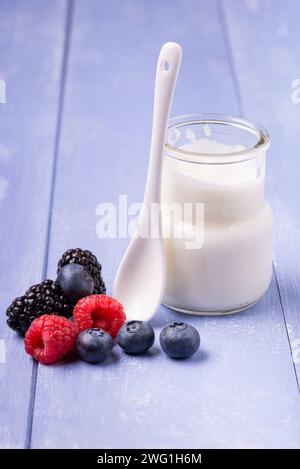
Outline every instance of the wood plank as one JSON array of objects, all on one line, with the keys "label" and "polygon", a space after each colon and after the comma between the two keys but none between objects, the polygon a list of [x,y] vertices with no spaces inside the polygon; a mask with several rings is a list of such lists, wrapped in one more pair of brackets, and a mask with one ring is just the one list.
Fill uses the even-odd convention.
[{"label": "wood plank", "polygon": [[66,2],[57,0],[52,2],[38,1],[24,2],[16,0],[1,0],[0,5],[0,78],[5,80],[7,92],[6,104],[0,104],[0,236],[2,248],[0,262],[0,304],[1,308],[0,329],[1,354],[0,361],[0,448],[20,448],[25,446],[32,379],[33,361],[24,353],[23,340],[6,326],[5,310],[15,297],[24,293],[29,286],[40,281],[43,275],[47,237],[48,214],[51,188],[51,178],[54,152],[61,67],[64,39],[65,13]]},{"label": "wood plank", "polygon": [[[143,357],[127,357],[116,348],[112,360],[105,366],[93,366],[79,361],[52,367],[39,367],[32,437],[32,448],[57,447],[226,447],[297,447],[300,439],[299,398],[277,289],[274,281],[268,293],[256,307],[237,316],[222,318],[207,318],[187,317],[188,321],[197,326],[202,334],[202,351],[189,361],[181,362],[168,360],[156,345],[152,353]],[[177,40],[183,45],[184,57],[174,105],[174,114],[200,111],[239,112],[217,5],[214,1],[179,1],[175,2],[122,1],[100,2],[89,0],[76,5],[60,152],[58,161],[48,275],[55,275],[57,260],[66,248],[80,246],[93,250],[102,262],[104,274],[110,293],[114,275],[128,240],[116,239],[99,240],[96,236],[96,207],[101,202],[116,202],[120,192],[128,195],[129,202],[142,199],[149,148],[154,74],[157,53],[164,40]],[[153,322],[157,335],[167,321],[181,316],[162,307]]]},{"label": "wood plank", "polygon": [[300,205],[298,173],[300,168],[299,154],[300,150],[299,130],[300,104],[293,101],[293,93],[297,95],[297,89],[292,88],[292,83],[300,77],[300,53],[299,2],[292,0],[284,2],[271,2],[260,0],[253,2],[238,2],[225,0],[226,18],[244,108],[248,117],[260,121],[268,128],[272,139],[272,143],[268,160],[268,194],[274,210],[276,234],[275,243],[275,266],[294,363],[299,383],[300,379],[300,317],[299,313],[300,297],[300,271],[299,267],[300,251]]}]

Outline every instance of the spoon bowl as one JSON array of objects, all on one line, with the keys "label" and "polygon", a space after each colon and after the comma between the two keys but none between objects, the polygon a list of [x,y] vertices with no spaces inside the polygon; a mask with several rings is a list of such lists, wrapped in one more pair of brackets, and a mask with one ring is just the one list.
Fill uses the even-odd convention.
[{"label": "spoon bowl", "polygon": [[163,245],[159,239],[148,239],[146,244],[142,238],[137,238],[130,244],[126,252],[126,258],[122,265],[122,269],[120,269],[116,278],[116,284],[114,292],[114,296],[123,304],[126,314],[127,320],[141,320],[148,321],[154,315],[160,304],[164,292],[165,282],[165,258],[163,250]]}]

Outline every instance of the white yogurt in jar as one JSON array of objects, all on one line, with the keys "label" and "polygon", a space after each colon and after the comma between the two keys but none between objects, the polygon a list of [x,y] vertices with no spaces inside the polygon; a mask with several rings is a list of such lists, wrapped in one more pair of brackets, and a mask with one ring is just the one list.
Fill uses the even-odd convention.
[{"label": "white yogurt in jar", "polygon": [[[163,218],[164,231],[172,234],[164,240],[167,259],[167,278],[164,303],[175,309],[188,312],[217,314],[233,312],[249,306],[256,302],[268,288],[272,272],[272,211],[264,196],[265,162],[265,154],[261,152],[251,159],[228,164],[200,164],[165,155],[162,184],[162,201],[169,204],[180,203],[203,203],[204,221],[190,220],[188,230],[197,234],[202,230],[203,245],[196,249],[187,249],[187,240],[184,231],[186,224],[179,223],[165,211]],[[240,146],[223,144],[206,138],[202,138],[183,145],[179,149],[190,152],[212,154],[232,154],[244,149]],[[223,163],[229,159],[225,155]]]}]

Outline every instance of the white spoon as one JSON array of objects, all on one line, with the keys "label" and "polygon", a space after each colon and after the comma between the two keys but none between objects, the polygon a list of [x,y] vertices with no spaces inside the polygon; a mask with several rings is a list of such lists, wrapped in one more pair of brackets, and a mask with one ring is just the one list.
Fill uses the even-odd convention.
[{"label": "white spoon", "polygon": [[[176,82],[182,55],[181,48],[177,43],[169,42],[162,46],[157,63],[156,74],[152,134],[150,158],[143,207],[140,214],[137,230],[132,238],[119,267],[115,280],[113,294],[123,305],[128,320],[149,320],[155,313],[161,302],[165,286],[166,265],[161,226],[161,216],[159,210],[153,210],[150,218],[150,212],[152,204],[159,204],[160,200],[162,164],[162,159],[166,137],[167,126]],[[147,237],[148,225],[152,230]],[[157,235],[151,238],[151,232]],[[146,233],[146,237],[139,236]]]}]

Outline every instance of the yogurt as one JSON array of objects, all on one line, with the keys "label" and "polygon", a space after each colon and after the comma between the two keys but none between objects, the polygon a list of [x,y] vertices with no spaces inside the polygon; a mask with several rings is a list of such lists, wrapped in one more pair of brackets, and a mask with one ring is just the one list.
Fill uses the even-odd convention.
[{"label": "yogurt", "polygon": [[[217,164],[206,164],[185,160],[184,156],[178,159],[166,154],[164,161],[162,184],[162,202],[167,204],[202,204],[204,217],[200,220],[194,216],[187,222],[176,221],[165,208],[163,215],[163,229],[169,236],[165,238],[165,248],[167,260],[167,277],[164,303],[174,309],[199,314],[217,314],[234,312],[248,307],[256,302],[268,288],[272,272],[272,211],[264,196],[265,166],[265,151],[259,151],[251,158],[228,163],[229,157],[244,150],[241,144],[225,144],[204,136],[180,145],[179,150],[188,153],[214,155],[221,155]],[[203,240],[199,248],[187,248],[187,233],[193,233]]]}]

